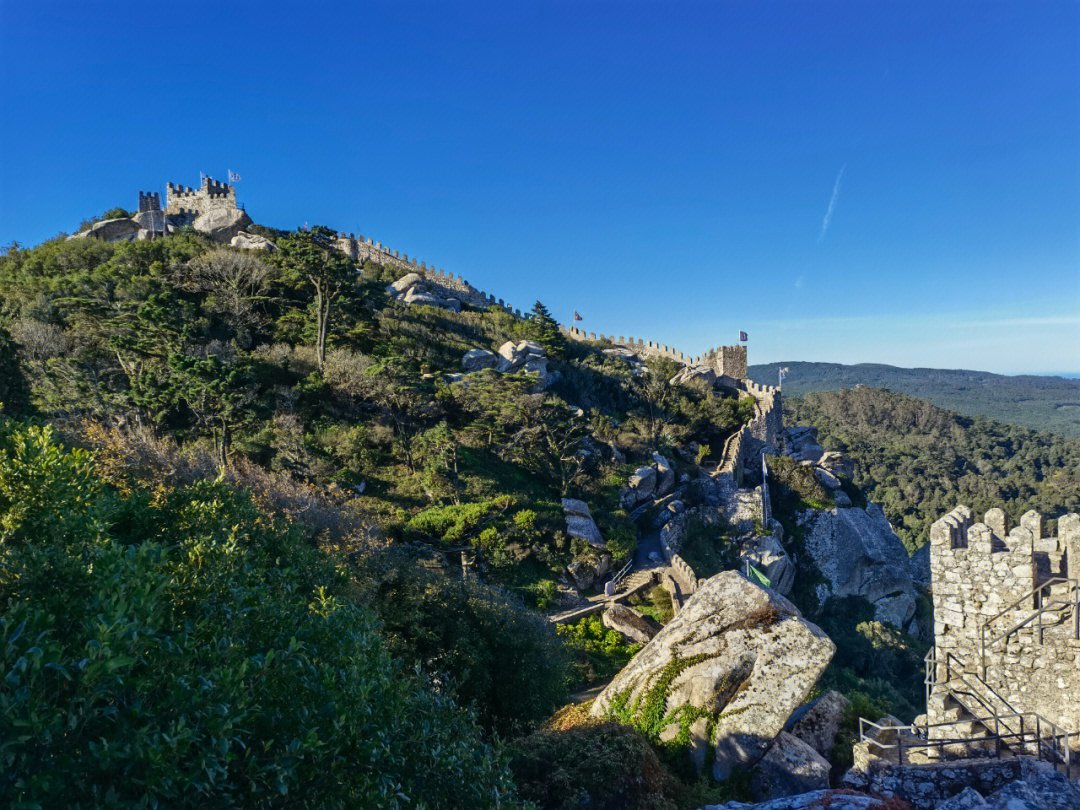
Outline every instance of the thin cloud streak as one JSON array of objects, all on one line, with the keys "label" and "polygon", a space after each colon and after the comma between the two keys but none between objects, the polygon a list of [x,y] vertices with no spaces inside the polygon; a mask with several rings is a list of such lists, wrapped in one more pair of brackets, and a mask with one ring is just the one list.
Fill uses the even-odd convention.
[{"label": "thin cloud streak", "polygon": [[818,238],[819,244],[824,238],[828,228],[837,202],[840,189],[841,180],[846,169],[846,162],[841,168],[835,180],[831,196],[826,213],[823,220],[821,231]]}]

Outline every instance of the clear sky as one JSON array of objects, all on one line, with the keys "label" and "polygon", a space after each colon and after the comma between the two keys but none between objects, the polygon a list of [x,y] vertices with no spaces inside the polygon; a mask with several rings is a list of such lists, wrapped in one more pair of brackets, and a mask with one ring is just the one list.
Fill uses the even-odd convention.
[{"label": "clear sky", "polygon": [[973,368],[1003,372],[1080,372],[1080,2],[1060,2],[565,2],[430,3],[0,2],[0,243],[34,244],[116,205],[135,207],[139,188],[162,190],[167,180],[197,186],[200,170],[221,178],[229,168],[242,175],[238,194],[256,221],[278,227],[323,224],[365,235],[436,264],[525,309],[540,297],[563,322],[577,308],[587,330],[651,338],[693,353],[750,332],[750,361],[807,360]]}]

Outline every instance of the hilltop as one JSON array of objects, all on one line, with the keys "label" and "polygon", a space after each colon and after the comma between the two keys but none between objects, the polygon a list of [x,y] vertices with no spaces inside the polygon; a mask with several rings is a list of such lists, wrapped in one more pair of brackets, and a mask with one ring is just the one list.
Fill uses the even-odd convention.
[{"label": "hilltop", "polygon": [[[693,358],[654,340],[593,335],[560,327],[539,300],[525,314],[454,276],[361,236],[320,227],[284,232],[253,223],[228,186],[206,179],[201,190],[170,184],[164,209],[153,191],[139,194],[139,213],[114,209],[68,236],[0,254],[0,639],[17,696],[0,717],[4,739],[19,733],[5,799],[46,798],[40,804],[93,804],[122,789],[122,805],[179,796],[255,807],[285,793],[313,806],[536,806],[548,810],[592,806],[686,810],[725,799],[792,792],[762,775],[789,767],[766,744],[779,739],[815,760],[815,785],[826,786],[848,766],[858,715],[913,717],[921,706],[929,607],[923,570],[906,553],[955,494],[1053,510],[1075,504],[1076,443],[947,412],[901,395],[864,389],[785,402],[779,389],[748,379],[745,346],[718,347]],[[638,653],[699,625],[721,615],[704,677],[670,646],[651,669]],[[812,697],[828,689],[833,736],[813,749],[783,730]],[[727,655],[729,637],[752,642],[772,711],[744,714],[746,661]],[[723,736],[751,733],[765,742],[734,756]],[[619,683],[658,681],[631,705],[622,700]],[[778,637],[790,634],[790,661],[777,667]],[[717,763],[706,769],[700,757],[711,746]]]},{"label": "hilltop", "polygon": [[784,381],[784,390],[795,397],[817,391],[837,390],[862,385],[873,388],[884,388],[913,396],[967,416],[983,416],[998,421],[1039,430],[1051,431],[1063,436],[1080,438],[1080,379],[1030,375],[1007,376],[978,371],[919,368],[902,368],[880,364],[861,364],[849,365],[809,362],[783,362],[749,366],[750,378],[760,383],[776,384],[778,368],[787,366],[789,372]]}]

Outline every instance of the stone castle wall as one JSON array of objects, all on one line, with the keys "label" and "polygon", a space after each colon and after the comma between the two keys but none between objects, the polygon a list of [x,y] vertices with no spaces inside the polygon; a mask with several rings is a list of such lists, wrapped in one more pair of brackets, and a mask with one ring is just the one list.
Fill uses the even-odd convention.
[{"label": "stone castle wall", "polygon": [[444,298],[452,297],[472,306],[480,308],[496,306],[517,318],[527,317],[520,310],[507,305],[505,301],[474,287],[459,274],[455,275],[418,260],[362,235],[339,232],[335,243],[337,248],[355,262],[370,261],[397,268],[405,273],[414,272],[423,277],[425,285],[437,295]]},{"label": "stone castle wall", "polygon": [[[1065,612],[1058,623],[1043,630],[1041,644],[1034,626],[1021,629],[1004,642],[989,643],[1033,614],[1037,605],[1033,589],[1057,577],[1080,577],[1080,515],[1065,515],[1058,520],[1058,536],[1046,536],[1043,518],[1034,511],[1026,513],[1015,528],[1009,529],[1007,517],[1000,508],[988,511],[982,522],[974,523],[971,509],[960,505],[931,526],[930,547],[936,659],[942,663],[949,652],[973,671],[985,662],[984,680],[1018,712],[1035,712],[1070,730],[1080,731],[1080,642],[1074,638],[1071,609]],[[1065,598],[1070,588],[1062,582],[1044,598]],[[1044,615],[1043,624],[1053,620]]]},{"label": "stone castle wall", "polygon": [[728,376],[733,382],[747,379],[747,349],[742,345],[715,347],[701,355],[693,356],[677,350],[673,346],[639,338],[599,334],[594,332],[587,332],[576,327],[562,327],[563,333],[570,339],[586,342],[602,342],[629,349],[643,357],[659,357],[669,359],[688,366],[708,365],[718,376]]},{"label": "stone castle wall", "polygon": [[[201,188],[196,189],[169,182],[167,188],[165,214],[176,215],[185,215],[195,217],[213,211],[223,210],[232,211],[237,209],[235,188],[230,185],[204,176]],[[142,195],[140,195],[140,205],[142,200]]]}]

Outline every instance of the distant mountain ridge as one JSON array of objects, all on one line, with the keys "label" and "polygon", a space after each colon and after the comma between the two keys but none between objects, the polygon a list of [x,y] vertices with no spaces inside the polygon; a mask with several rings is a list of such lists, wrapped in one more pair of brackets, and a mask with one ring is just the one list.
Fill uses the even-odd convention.
[{"label": "distant mountain ridge", "polygon": [[919,398],[968,416],[984,416],[995,420],[1075,438],[1080,437],[1080,379],[1031,375],[1005,376],[982,371],[921,368],[903,368],[882,364],[845,364],[805,362],[782,362],[749,366],[749,377],[759,383],[776,384],[778,369],[785,366],[789,369],[783,385],[785,392],[798,396],[811,392],[851,388],[859,384],[876,388],[885,388]]}]

